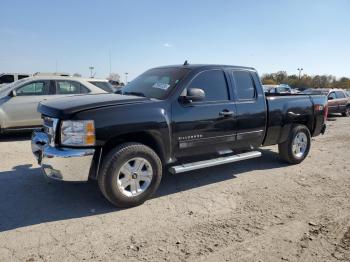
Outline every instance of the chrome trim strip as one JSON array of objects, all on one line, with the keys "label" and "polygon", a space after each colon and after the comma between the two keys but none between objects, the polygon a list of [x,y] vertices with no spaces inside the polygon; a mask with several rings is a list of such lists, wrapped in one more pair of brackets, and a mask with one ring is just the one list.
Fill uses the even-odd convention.
[{"label": "chrome trim strip", "polygon": [[223,157],[207,160],[190,163],[180,165],[171,167],[169,168],[169,172],[173,174],[181,173],[190,171],[203,168],[219,165],[229,163],[236,162],[249,159],[254,158],[260,157],[262,155],[261,152],[257,151],[253,151],[245,153],[239,154]]},{"label": "chrome trim strip", "polygon": [[256,130],[256,131],[242,132],[237,133],[237,135],[243,134],[256,133],[260,133],[264,131],[265,130]]},{"label": "chrome trim strip", "polygon": [[263,130],[257,130],[255,131],[243,132],[237,133],[237,140],[250,139],[258,138],[262,136],[264,132]]}]

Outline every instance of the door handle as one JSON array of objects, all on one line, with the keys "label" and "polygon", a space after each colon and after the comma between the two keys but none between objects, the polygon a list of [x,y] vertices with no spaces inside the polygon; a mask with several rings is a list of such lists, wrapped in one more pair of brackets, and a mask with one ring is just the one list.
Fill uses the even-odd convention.
[{"label": "door handle", "polygon": [[222,111],[218,114],[221,116],[228,117],[226,116],[231,116],[235,113],[233,111],[225,110]]}]

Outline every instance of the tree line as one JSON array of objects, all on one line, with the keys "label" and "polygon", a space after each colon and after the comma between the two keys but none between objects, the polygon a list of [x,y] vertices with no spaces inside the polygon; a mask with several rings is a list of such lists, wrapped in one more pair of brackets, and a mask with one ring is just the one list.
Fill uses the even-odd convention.
[{"label": "tree line", "polygon": [[267,74],[262,75],[262,83],[266,85],[270,85],[287,84],[293,88],[297,88],[303,90],[309,88],[337,88],[350,89],[350,78],[342,77],[338,79],[332,75],[316,75],[312,76],[305,74],[301,76],[293,75],[289,75],[284,71],[278,71],[280,72]]}]

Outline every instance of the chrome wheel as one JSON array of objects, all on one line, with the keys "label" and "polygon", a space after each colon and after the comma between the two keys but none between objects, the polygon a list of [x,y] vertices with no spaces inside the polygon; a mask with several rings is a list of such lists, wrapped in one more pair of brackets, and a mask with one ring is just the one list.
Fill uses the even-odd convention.
[{"label": "chrome wheel", "polygon": [[294,155],[294,156],[299,158],[303,157],[307,149],[308,143],[308,139],[306,134],[302,132],[298,132],[300,133],[297,133],[293,140],[292,145],[292,151]]},{"label": "chrome wheel", "polygon": [[139,195],[143,193],[150,186],[153,176],[153,172],[151,164],[144,158],[138,157],[129,160],[123,164],[117,176],[117,183],[118,187],[122,194],[128,197],[134,197]]}]

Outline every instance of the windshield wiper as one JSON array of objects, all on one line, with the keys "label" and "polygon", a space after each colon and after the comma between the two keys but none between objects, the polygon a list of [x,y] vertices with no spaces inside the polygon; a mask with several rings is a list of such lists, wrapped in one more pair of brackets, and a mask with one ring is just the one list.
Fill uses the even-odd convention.
[{"label": "windshield wiper", "polygon": [[133,95],[137,96],[146,97],[144,93],[140,92],[130,91],[125,91],[127,92],[122,92],[122,94],[127,95]]}]

